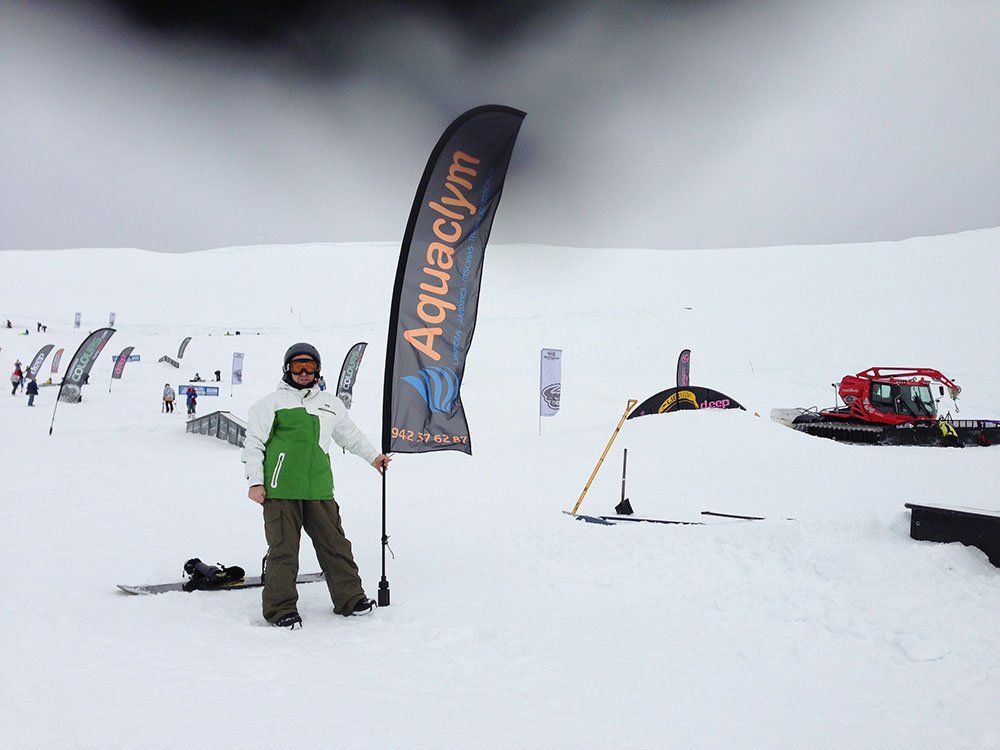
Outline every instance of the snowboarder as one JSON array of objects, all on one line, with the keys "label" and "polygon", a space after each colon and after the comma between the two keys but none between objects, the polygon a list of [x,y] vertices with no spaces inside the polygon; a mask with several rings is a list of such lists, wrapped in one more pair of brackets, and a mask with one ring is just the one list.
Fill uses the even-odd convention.
[{"label": "snowboarder", "polygon": [[197,399],[197,395],[195,390],[192,386],[188,386],[186,394],[187,415],[189,419],[194,417],[196,413]]},{"label": "snowboarder", "polygon": [[321,364],[319,352],[306,342],[290,346],[284,357],[282,381],[276,390],[251,406],[242,459],[249,485],[248,498],[263,506],[264,529],[268,548],[263,598],[263,617],[272,625],[294,629],[303,623],[297,612],[296,580],[302,527],[311,539],[328,586],[335,613],[347,616],[370,614],[376,603],[366,596],[350,544],[344,533],[338,505],[334,497],[329,448],[331,440],[367,461],[381,473],[392,459],[376,450],[349,417],[343,403],[333,395],[321,392],[317,385]]},{"label": "snowboarder", "polygon": [[39,390],[35,378],[31,378],[27,386],[28,404],[29,408],[34,406],[34,399],[37,394],[38,396]]},{"label": "snowboarder", "polygon": [[173,413],[173,406],[176,395],[174,390],[169,383],[165,383],[162,396],[163,406],[163,413]]},{"label": "snowboarder", "polygon": [[218,370],[214,371],[215,378],[215,382],[221,382],[221,370]]}]

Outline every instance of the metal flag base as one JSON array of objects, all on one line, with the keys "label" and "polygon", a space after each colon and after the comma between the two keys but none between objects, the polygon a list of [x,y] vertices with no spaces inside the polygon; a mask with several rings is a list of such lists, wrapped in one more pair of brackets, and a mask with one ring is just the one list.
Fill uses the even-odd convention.
[{"label": "metal flag base", "polygon": [[386,607],[390,606],[390,593],[389,584],[386,575],[386,565],[385,554],[388,543],[388,537],[386,533],[386,481],[387,467],[383,466],[381,470],[382,478],[382,536],[381,540],[382,546],[381,556],[382,568],[382,574],[379,586],[377,604],[380,607]]}]

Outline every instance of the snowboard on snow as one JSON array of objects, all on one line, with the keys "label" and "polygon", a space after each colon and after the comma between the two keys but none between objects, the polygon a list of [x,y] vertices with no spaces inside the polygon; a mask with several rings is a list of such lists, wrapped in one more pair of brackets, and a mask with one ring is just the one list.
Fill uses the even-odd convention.
[{"label": "snowboard on snow", "polygon": [[[240,580],[222,584],[209,588],[186,588],[189,582],[181,582],[144,585],[118,585],[119,589],[129,594],[142,595],[160,594],[175,591],[194,591],[201,590],[206,591],[237,590],[263,587],[263,580],[258,576],[251,576]],[[300,574],[295,581],[298,584],[324,581],[324,575],[320,572],[307,574]]]},{"label": "snowboard on snow", "polygon": [[[198,557],[187,561],[184,566],[184,571],[188,576],[188,580],[182,582],[133,586],[119,584],[118,588],[127,593],[137,595],[159,594],[174,591],[211,591],[255,588],[263,586],[265,570],[257,577],[246,577],[244,569],[238,566],[210,565],[203,563]],[[308,583],[325,580],[322,573],[300,574],[295,583]]]}]

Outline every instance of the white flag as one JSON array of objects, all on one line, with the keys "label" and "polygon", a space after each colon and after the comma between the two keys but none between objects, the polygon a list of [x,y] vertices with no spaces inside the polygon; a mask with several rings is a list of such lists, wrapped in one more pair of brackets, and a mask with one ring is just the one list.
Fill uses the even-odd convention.
[{"label": "white flag", "polygon": [[240,352],[234,352],[232,363],[232,384],[242,384],[243,380],[243,367],[244,353]]},{"label": "white flag", "polygon": [[116,313],[112,312],[111,312],[109,316],[109,322],[108,327],[114,327],[114,326],[116,319]]},{"label": "white flag", "polygon": [[81,324],[81,315],[80,311],[75,313],[74,323],[74,327],[75,329],[79,329]]},{"label": "white flag", "polygon": [[554,349],[542,349],[540,363],[540,416],[553,416],[559,411],[561,396],[561,358],[562,350]]}]

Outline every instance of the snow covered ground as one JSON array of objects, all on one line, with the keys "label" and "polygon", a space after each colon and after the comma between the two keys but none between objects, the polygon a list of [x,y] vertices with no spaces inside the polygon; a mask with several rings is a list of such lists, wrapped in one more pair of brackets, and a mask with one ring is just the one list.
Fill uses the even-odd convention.
[{"label": "snow covered ground", "polygon": [[[255,569],[265,549],[259,508],[247,500],[238,450],[217,440],[184,434],[184,416],[160,414],[161,386],[228,368],[233,350],[246,351],[245,384],[199,401],[200,414],[222,407],[240,416],[278,381],[282,351],[295,340],[312,341],[323,353],[330,382],[351,343],[370,342],[355,391],[353,417],[377,445],[388,303],[398,247],[380,243],[234,248],[179,256],[122,249],[0,253],[0,314],[32,335],[0,330],[0,364],[7,373],[46,342],[74,351],[85,332],[72,330],[74,311],[93,329],[117,312],[118,328],[78,405],[60,405],[53,436],[47,434],[55,390],[44,388],[33,410],[22,395],[0,394],[3,631],[0,641],[0,746],[14,748],[514,747],[735,748],[998,748],[996,706],[1000,693],[1000,573],[974,548],[911,541],[905,501],[935,501],[999,509],[1000,448],[955,450],[848,446],[799,434],[766,419],[771,407],[831,405],[835,380],[873,365],[936,366],[964,386],[960,416],[1000,418],[999,229],[898,243],[689,252],[494,246],[488,249],[480,314],[463,390],[475,454],[398,455],[389,474],[392,606],[364,619],[334,617],[323,585],[300,586],[301,632],[264,627],[258,591],[127,597],[115,585],[177,580],[189,556]],[[693,349],[692,381],[738,398],[749,411],[682,413],[628,421],[581,511],[607,514],[618,499],[622,448],[629,448],[629,495],[638,515],[700,521],[702,509],[765,516],[766,522],[713,521],[704,526],[592,526],[561,514],[571,508],[625,405],[673,384],[677,353]],[[334,454],[337,496],[370,595],[379,579],[379,480],[361,460]],[[537,433],[539,348],[563,348],[563,410]],[[142,356],[108,392],[112,355],[129,344]],[[180,372],[155,361],[193,335]],[[301,570],[319,569],[304,541]]]}]

